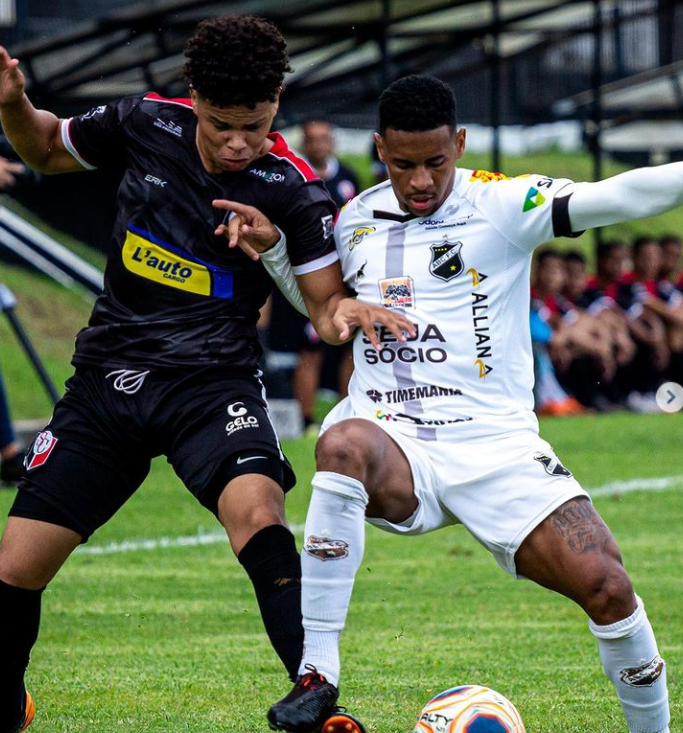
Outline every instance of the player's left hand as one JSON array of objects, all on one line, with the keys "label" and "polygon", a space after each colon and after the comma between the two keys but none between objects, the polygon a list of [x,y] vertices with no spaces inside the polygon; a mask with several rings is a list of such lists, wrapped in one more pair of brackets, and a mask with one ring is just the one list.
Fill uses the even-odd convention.
[{"label": "player's left hand", "polygon": [[413,339],[416,335],[416,327],[401,311],[389,309],[364,302],[355,298],[343,298],[338,303],[332,321],[339,334],[340,341],[346,341],[351,337],[356,328],[361,328],[365,335],[376,350],[381,350],[381,341],[374,324],[379,325],[393,334],[399,342],[403,343],[407,341],[406,333]]},{"label": "player's left hand", "polygon": [[219,199],[212,202],[214,207],[232,212],[231,216],[227,223],[221,224],[215,230],[216,236],[225,235],[228,239],[228,247],[233,248],[238,247],[254,261],[258,261],[261,253],[273,247],[280,240],[280,232],[264,214],[254,207],[233,201]]}]

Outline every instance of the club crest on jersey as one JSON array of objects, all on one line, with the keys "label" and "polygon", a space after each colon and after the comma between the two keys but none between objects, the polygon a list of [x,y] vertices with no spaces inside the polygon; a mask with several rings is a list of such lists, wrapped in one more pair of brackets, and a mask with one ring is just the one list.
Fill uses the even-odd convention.
[{"label": "club crest on jersey", "polygon": [[41,466],[46,462],[58,441],[48,429],[40,433],[34,441],[30,451],[25,461],[25,468],[28,470]]},{"label": "club crest on jersey", "polygon": [[360,245],[365,237],[366,236],[375,232],[377,228],[373,227],[359,227],[354,230],[350,238],[349,243],[349,251],[352,251],[355,247]]},{"label": "club crest on jersey", "polygon": [[381,303],[384,307],[391,308],[395,307],[412,308],[415,304],[413,282],[412,278],[408,276],[400,276],[402,277],[384,279],[379,281]]},{"label": "club crest on jersey", "polygon": [[534,459],[543,465],[544,468],[549,475],[571,477],[572,475],[570,471],[564,467],[556,456],[551,456],[541,453],[534,454]]},{"label": "club crest on jersey", "polygon": [[439,243],[431,245],[432,259],[429,266],[430,273],[441,280],[448,281],[462,273],[464,269],[464,263],[461,254],[461,250],[463,245],[461,241],[451,242],[445,240]]}]

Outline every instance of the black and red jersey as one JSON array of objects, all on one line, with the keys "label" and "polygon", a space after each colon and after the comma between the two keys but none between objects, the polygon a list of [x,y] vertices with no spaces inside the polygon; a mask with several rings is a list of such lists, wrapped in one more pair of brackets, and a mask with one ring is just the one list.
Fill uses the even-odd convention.
[{"label": "black and red jersey", "polygon": [[62,123],[62,139],[71,153],[86,169],[124,163],[125,169],[118,193],[118,208],[106,270],[104,291],[97,301],[87,327],[78,334],[73,363],[146,368],[190,367],[223,364],[239,368],[255,369],[261,355],[256,329],[257,314],[274,285],[260,262],[254,262],[238,249],[228,249],[226,238],[213,233],[227,212],[213,208],[213,199],[229,199],[257,207],[287,235],[289,256],[296,273],[310,272],[336,261],[332,224],[336,209],[323,184],[303,159],[293,154],[280,134],[272,133],[273,148],[242,171],[208,174],[201,161],[195,142],[197,122],[189,99],[165,99],[152,94],[113,101]]}]

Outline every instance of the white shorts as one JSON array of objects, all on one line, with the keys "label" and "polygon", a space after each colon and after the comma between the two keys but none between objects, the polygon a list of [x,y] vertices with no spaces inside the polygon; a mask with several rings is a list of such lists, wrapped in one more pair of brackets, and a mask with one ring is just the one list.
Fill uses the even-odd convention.
[{"label": "white shorts", "polygon": [[[558,507],[573,497],[588,495],[559,460],[548,443],[532,430],[522,430],[503,434],[449,441],[438,440],[428,441],[405,435],[390,421],[371,421],[386,432],[402,450],[410,464],[418,506],[412,517],[398,524],[375,518],[367,518],[368,522],[386,531],[408,535],[423,534],[446,526],[460,523],[493,554],[496,560],[507,572],[517,576],[514,555],[527,535]],[[329,413],[323,423],[321,433],[340,421],[350,418],[368,419],[355,413],[347,397]]]}]

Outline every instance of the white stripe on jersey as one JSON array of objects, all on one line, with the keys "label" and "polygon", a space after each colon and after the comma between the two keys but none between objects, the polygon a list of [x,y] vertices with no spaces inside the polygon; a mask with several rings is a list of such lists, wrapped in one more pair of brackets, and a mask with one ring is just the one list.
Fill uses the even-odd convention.
[{"label": "white stripe on jersey", "polygon": [[88,170],[96,170],[97,167],[84,160],[78,152],[71,139],[69,130],[73,117],[60,122],[61,131],[60,129],[62,140],[66,148],[82,167]]}]

